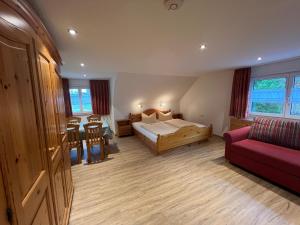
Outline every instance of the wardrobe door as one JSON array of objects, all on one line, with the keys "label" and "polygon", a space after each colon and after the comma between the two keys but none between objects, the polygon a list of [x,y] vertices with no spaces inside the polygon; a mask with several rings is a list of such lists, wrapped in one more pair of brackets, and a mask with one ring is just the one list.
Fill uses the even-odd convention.
[{"label": "wardrobe door", "polygon": [[57,108],[57,122],[60,126],[61,139],[62,143],[62,149],[64,165],[65,185],[66,205],[68,206],[71,202],[71,197],[73,190],[71,167],[70,153],[68,147],[68,142],[66,132],[65,115],[64,98],[63,96],[62,81],[60,77],[56,71],[55,71],[53,75],[53,81],[55,93],[56,104]]},{"label": "wardrobe door", "polygon": [[0,141],[1,165],[8,182],[7,189],[12,197],[14,204],[11,209],[12,220],[11,224],[26,225],[36,224],[51,225],[55,224],[53,213],[52,203],[46,154],[43,139],[39,136],[43,136],[43,131],[41,128],[41,115],[37,98],[36,86],[35,57],[33,40],[24,33],[9,24],[0,17],[0,113]]},{"label": "wardrobe door", "polygon": [[9,225],[8,219],[7,216],[7,212],[8,208],[6,195],[5,193],[4,182],[1,171],[1,167],[0,170],[0,224],[3,225]]},{"label": "wardrobe door", "polygon": [[64,137],[62,141],[62,147],[64,163],[65,182],[66,203],[68,207],[71,203],[71,198],[73,191],[72,175],[71,171],[71,167],[70,152],[68,147],[67,136],[64,136]]},{"label": "wardrobe door", "polygon": [[51,156],[57,155],[60,148],[60,144],[58,132],[58,128],[56,122],[56,116],[55,102],[52,84],[51,77],[51,72],[52,66],[50,61],[47,57],[40,53],[39,52],[38,58],[40,82],[41,86],[40,88],[42,93],[42,102],[44,110],[45,122],[46,132],[47,144],[48,150]]},{"label": "wardrobe door", "polygon": [[59,126],[59,130],[62,134],[66,133],[66,117],[65,112],[64,97],[63,93],[62,80],[60,76],[57,72],[56,69],[53,74],[53,82],[55,85],[54,84],[55,95],[57,110],[57,117]]},{"label": "wardrobe door", "polygon": [[64,168],[63,159],[59,129],[59,125],[57,122],[57,118],[56,116],[57,112],[55,96],[55,84],[53,83],[52,76],[53,64],[50,62],[52,61],[50,57],[38,51],[38,62],[40,81],[42,96],[42,100],[44,112],[44,118],[46,130],[46,140],[48,151],[48,155],[50,159],[50,173],[55,205],[56,218],[59,225],[65,223],[66,213],[65,197],[64,186],[65,185],[64,178]]}]

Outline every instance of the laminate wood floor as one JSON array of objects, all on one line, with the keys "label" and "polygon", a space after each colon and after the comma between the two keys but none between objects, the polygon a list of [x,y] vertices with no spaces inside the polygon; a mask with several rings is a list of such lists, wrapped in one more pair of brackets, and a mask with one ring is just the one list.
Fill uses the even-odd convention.
[{"label": "laminate wood floor", "polygon": [[105,162],[89,165],[77,165],[72,167],[75,189],[70,221],[70,225],[180,225],[255,225],[271,225],[300,224],[300,197],[227,163],[224,158],[224,141],[220,138],[214,137],[208,142],[182,147],[160,156],[155,156],[135,137],[117,139],[120,152],[115,154],[111,154]]}]

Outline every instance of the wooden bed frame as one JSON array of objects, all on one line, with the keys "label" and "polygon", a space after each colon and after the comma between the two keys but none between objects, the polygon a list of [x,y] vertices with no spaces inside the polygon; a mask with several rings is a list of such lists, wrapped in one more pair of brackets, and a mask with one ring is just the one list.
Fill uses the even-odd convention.
[{"label": "wooden bed frame", "polygon": [[[152,141],[147,137],[138,131],[134,129],[134,134],[156,153],[154,154],[160,154],[170,149],[181,146],[197,142],[208,140],[212,135],[212,124],[208,127],[204,127],[202,128],[195,125],[179,128],[175,133],[164,135],[159,135],[156,143]],[[129,117],[130,123],[137,122],[141,121],[141,114],[130,114]],[[161,112],[166,113],[171,110],[166,111],[162,111],[155,109],[149,109],[142,112],[149,115],[155,112]]]}]

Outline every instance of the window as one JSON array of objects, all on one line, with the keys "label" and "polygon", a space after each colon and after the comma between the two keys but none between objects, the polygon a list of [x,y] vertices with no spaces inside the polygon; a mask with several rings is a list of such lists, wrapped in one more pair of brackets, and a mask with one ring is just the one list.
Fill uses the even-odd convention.
[{"label": "window", "polygon": [[286,78],[273,78],[269,79],[258,79],[253,81],[251,96],[251,112],[254,113],[272,114],[283,115],[284,109],[285,100],[286,86]]},{"label": "window", "polygon": [[73,113],[76,114],[91,113],[92,111],[92,106],[91,102],[90,89],[84,88],[73,88],[69,90],[70,94],[72,110]]},{"label": "window", "polygon": [[293,80],[290,101],[290,115],[295,116],[300,116],[300,76],[295,76]]},{"label": "window", "polygon": [[255,78],[251,80],[250,89],[248,109],[248,113],[251,115],[263,115],[267,116],[290,117],[300,117],[300,76],[293,74],[286,75],[281,75],[270,77],[259,78]]}]

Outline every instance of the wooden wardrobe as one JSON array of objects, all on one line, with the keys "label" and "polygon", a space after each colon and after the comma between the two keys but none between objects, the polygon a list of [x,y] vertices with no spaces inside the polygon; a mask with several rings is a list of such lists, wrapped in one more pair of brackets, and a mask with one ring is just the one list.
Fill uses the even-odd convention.
[{"label": "wooden wardrobe", "polygon": [[67,225],[72,199],[73,190],[70,159],[66,134],[64,104],[60,71],[61,59],[48,32],[40,20],[27,3],[20,0],[0,0],[0,225]]}]

